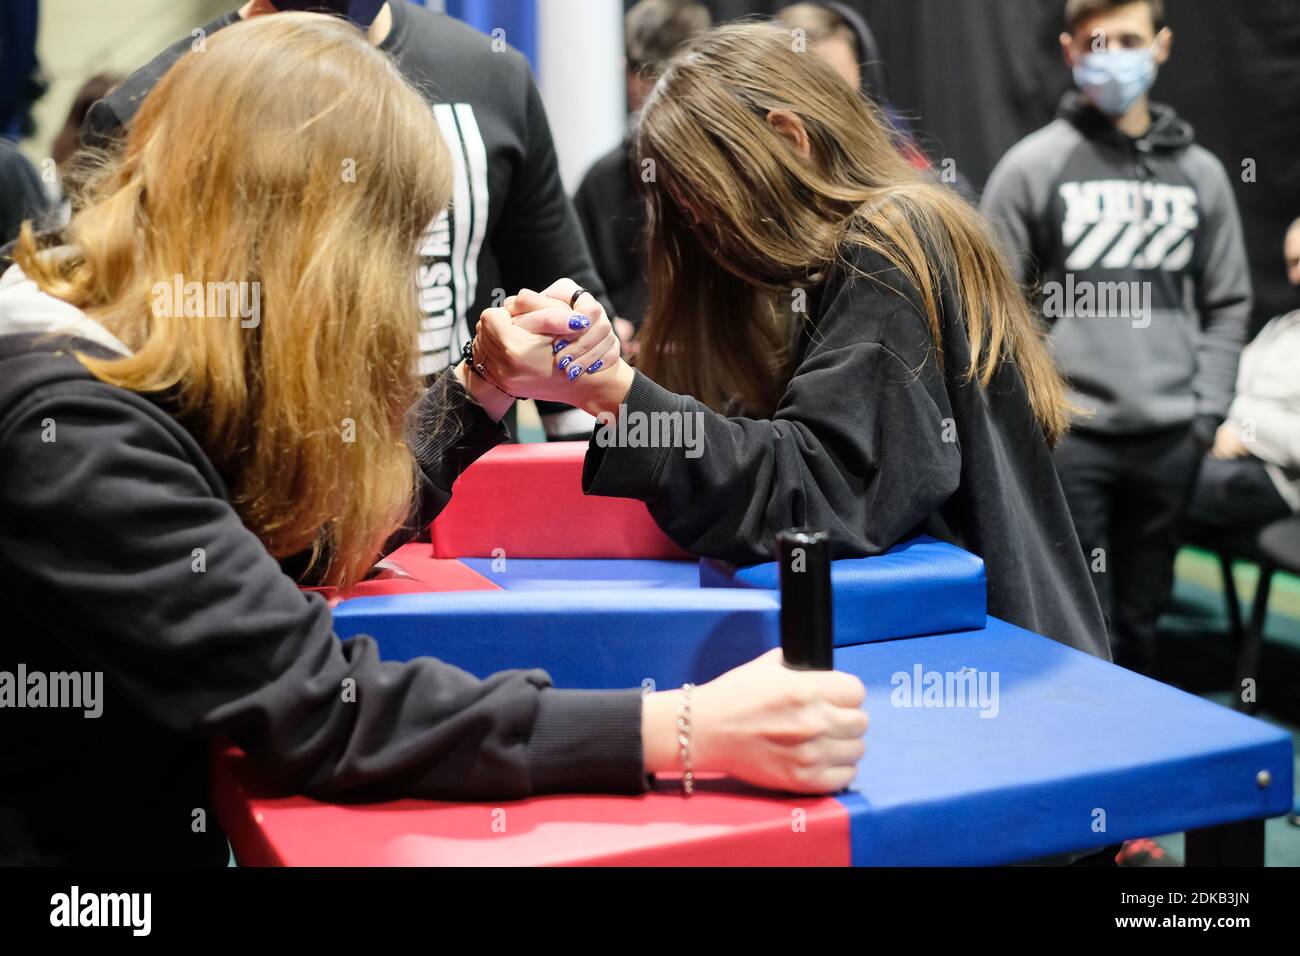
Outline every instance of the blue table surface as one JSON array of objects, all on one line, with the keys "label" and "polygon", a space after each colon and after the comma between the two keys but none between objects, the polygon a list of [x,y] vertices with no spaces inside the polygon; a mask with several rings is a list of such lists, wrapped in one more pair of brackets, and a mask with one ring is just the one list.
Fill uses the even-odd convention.
[{"label": "blue table surface", "polygon": [[[866,753],[851,790],[839,796],[849,810],[855,865],[980,865],[1017,861],[1237,820],[1279,815],[1291,808],[1293,767],[1290,736],[1282,730],[1084,654],[991,617],[983,630],[840,647],[835,650],[835,667],[858,675],[867,687],[870,719]],[[914,678],[918,665],[923,673],[958,673],[970,667],[991,692],[997,674],[996,716],[982,717],[980,706],[917,707],[899,673]],[[1258,785],[1261,770],[1271,777],[1268,787]]]},{"label": "blue table surface", "polygon": [[641,587],[650,588],[695,588],[699,586],[698,562],[693,560],[593,559],[533,559],[508,557],[500,562],[493,558],[461,558],[461,562],[500,587],[509,590],[555,590],[578,591],[595,589]]},{"label": "blue table surface", "polygon": [[[835,561],[832,567],[835,643],[840,644],[981,628],[986,614],[984,565],[980,559],[951,545],[922,536],[899,545],[881,556]],[[739,569],[715,561],[611,559],[507,559],[461,558],[462,563],[506,591],[589,593],[599,590],[725,588],[747,588],[776,591],[780,583],[775,563]]]},{"label": "blue table surface", "polygon": [[[849,812],[853,862],[859,865],[977,865],[1016,862],[1237,820],[1280,815],[1292,806],[1293,774],[1291,737],[1278,729],[993,618],[984,618],[984,628],[836,647],[835,667],[858,675],[867,686],[871,727],[855,784],[838,797]],[[482,676],[507,667],[544,666],[562,687],[676,686],[685,680],[704,681],[776,644],[778,596],[769,590],[699,589],[695,562],[565,562],[557,576],[556,562],[510,559],[504,572],[491,571],[491,558],[465,561],[487,577],[509,579],[507,591],[359,598],[335,610],[339,633],[375,633],[386,660],[431,653]],[[959,675],[966,669],[996,695],[968,706],[923,706],[926,675]],[[923,686],[904,697],[901,674],[914,679],[919,667]]]}]

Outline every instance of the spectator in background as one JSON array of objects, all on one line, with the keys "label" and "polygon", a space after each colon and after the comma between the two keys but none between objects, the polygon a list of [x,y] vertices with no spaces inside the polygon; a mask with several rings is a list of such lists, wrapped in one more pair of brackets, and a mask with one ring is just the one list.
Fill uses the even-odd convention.
[{"label": "spectator in background", "polygon": [[846,81],[880,109],[896,147],[914,168],[929,171],[942,181],[947,182],[973,203],[977,203],[976,193],[954,167],[938,172],[930,160],[917,144],[908,122],[888,98],[883,63],[873,33],[865,20],[846,3],[831,2],[802,2],[780,9],[775,16],[776,22],[792,31],[802,31],[796,36],[809,48],[826,59]]},{"label": "spectator in background", "polygon": [[30,114],[30,105],[44,93],[45,87],[36,53],[36,40],[38,25],[38,0],[6,0],[0,7],[0,138],[21,139],[32,135],[35,127]]},{"label": "spectator in background", "polygon": [[[1300,511],[1300,365],[1300,308],[1271,320],[1242,352],[1235,396],[1225,422],[1219,426],[1209,458],[1203,463],[1187,516],[1202,525],[1231,530],[1255,528]],[[1300,289],[1300,218],[1289,227],[1283,244],[1289,284]]]},{"label": "spectator in background", "polygon": [[1252,294],[1239,216],[1227,174],[1218,159],[1195,144],[1193,130],[1169,107],[1148,102],[1148,90],[1172,47],[1161,0],[1068,0],[1061,46],[1079,89],[1065,95],[1058,119],[1011,148],[990,177],[981,208],[1004,232],[1019,278],[1036,290],[1058,360],[1083,413],[1056,451],[1057,468],[1099,596],[1109,613],[1112,649],[1117,661],[1139,669],[1151,668],[1157,619],[1171,591],[1177,526],[1195,484],[1198,469],[1228,409],[1251,308]]},{"label": "spectator in background", "polygon": [[27,220],[42,221],[48,209],[49,200],[37,171],[10,140],[0,137],[0,246],[15,239],[23,222]]},{"label": "spectator in background", "polygon": [[[573,201],[597,270],[604,280],[615,310],[615,326],[631,354],[632,340],[646,310],[648,295],[642,239],[646,224],[646,211],[636,183],[641,171],[633,160],[630,131],[619,145],[595,163],[584,176]],[[629,112],[637,114],[664,63],[687,38],[711,26],[710,13],[702,4],[677,0],[641,0],[630,9],[625,20],[626,70],[625,77]]]},{"label": "spectator in background", "polygon": [[34,131],[29,107],[45,90],[35,51],[38,16],[37,0],[6,0],[0,8],[0,247],[15,238],[23,221],[30,219],[42,224],[49,205],[48,195],[35,168],[16,148],[15,141],[28,136]]},{"label": "spectator in background", "polygon": [[95,102],[109,95],[125,78],[120,74],[100,73],[87,80],[77,92],[63,128],[56,137],[51,152],[59,175],[57,184],[59,192],[55,199],[57,210],[55,217],[59,225],[66,224],[71,214],[71,198],[75,193],[82,175],[76,165],[76,158],[84,143],[82,128],[88,113]]}]

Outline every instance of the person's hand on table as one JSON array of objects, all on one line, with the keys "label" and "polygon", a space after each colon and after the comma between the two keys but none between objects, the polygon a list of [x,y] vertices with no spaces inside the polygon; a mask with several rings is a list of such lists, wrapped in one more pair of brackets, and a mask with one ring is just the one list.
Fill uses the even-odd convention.
[{"label": "person's hand on table", "polygon": [[1213,457],[1220,460],[1230,460],[1248,456],[1250,452],[1241,435],[1240,431],[1235,423],[1231,421],[1225,421],[1218,428],[1215,434],[1214,443],[1210,452]]},{"label": "person's hand on table", "polygon": [[[692,690],[692,762],[696,772],[719,772],[767,789],[804,793],[833,793],[850,784],[865,750],[863,737],[868,727],[868,714],[862,709],[866,691],[858,677],[837,671],[795,671],[784,666],[781,649],[775,649]],[[647,772],[669,772],[681,769],[676,719],[683,691],[667,691],[648,694],[643,702],[642,733]]]}]

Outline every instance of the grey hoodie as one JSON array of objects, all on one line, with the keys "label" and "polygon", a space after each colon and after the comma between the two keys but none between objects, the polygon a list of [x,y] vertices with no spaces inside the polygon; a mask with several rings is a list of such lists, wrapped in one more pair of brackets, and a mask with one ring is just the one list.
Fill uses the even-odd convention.
[{"label": "grey hoodie", "polygon": [[1144,137],[1131,139],[1073,90],[1066,96],[1057,119],[1011,148],[992,173],[980,208],[1005,235],[1019,279],[1031,286],[1050,329],[1052,347],[1077,403],[1094,414],[1077,422],[1078,429],[1105,434],[1137,434],[1191,422],[1196,417],[1222,421],[1232,397],[1239,352],[1246,338],[1252,295],[1240,221],[1228,176],[1218,160],[1193,142],[1192,128],[1167,107],[1152,103],[1152,127]]}]

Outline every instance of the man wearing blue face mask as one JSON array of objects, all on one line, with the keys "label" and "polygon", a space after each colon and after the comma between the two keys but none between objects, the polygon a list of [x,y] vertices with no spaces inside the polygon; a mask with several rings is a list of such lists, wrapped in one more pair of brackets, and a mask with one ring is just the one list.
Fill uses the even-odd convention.
[{"label": "man wearing blue face mask", "polygon": [[1015,145],[992,172],[981,207],[1003,232],[1019,275],[1038,300],[1074,401],[1084,411],[1056,452],[1057,469],[1107,618],[1115,660],[1140,670],[1151,670],[1156,621],[1171,592],[1177,528],[1202,463],[1232,398],[1239,353],[1246,336],[1252,297],[1241,226],[1227,174],[1219,161],[1193,142],[1193,131],[1170,107],[1150,102],[1147,93],[1170,54],[1173,33],[1163,26],[1163,0],[1068,0],[1061,46],[1078,88],[1065,96],[1057,120]]}]

